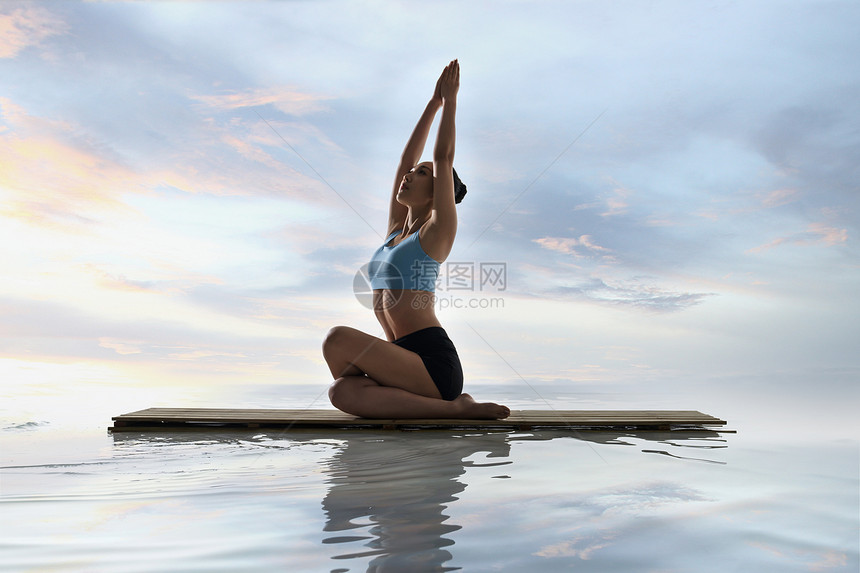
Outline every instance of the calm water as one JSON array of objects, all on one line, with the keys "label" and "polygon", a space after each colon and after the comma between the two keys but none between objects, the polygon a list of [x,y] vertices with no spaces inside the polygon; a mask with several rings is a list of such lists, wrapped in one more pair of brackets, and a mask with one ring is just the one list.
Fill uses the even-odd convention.
[{"label": "calm water", "polygon": [[[94,404],[85,423],[78,417],[47,411],[5,412],[2,459],[2,548],[0,562],[3,571],[474,571],[727,572],[858,571],[858,444],[855,426],[818,434],[779,423],[754,425],[755,402],[710,398],[697,408],[729,419],[737,433],[629,432],[421,432],[343,431],[143,433],[106,434],[111,415],[155,404]],[[569,397],[545,391],[553,407],[632,407],[628,400],[648,408],[671,401],[657,395],[651,403],[630,395]],[[499,388],[495,393],[515,407],[549,407],[521,389]],[[307,389],[277,403],[286,408],[311,403],[318,389]],[[258,390],[253,408],[268,403],[284,389]]]}]

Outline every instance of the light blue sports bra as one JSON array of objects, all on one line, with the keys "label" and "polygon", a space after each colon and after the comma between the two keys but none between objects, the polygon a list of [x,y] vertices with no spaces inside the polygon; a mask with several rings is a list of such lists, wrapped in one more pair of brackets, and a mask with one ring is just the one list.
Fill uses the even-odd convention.
[{"label": "light blue sports bra", "polygon": [[390,246],[391,241],[400,233],[399,229],[390,234],[383,245],[375,251],[368,266],[368,273],[372,289],[408,289],[435,292],[435,286],[439,273],[440,263],[428,255],[420,245],[419,232],[414,232],[395,246]]}]

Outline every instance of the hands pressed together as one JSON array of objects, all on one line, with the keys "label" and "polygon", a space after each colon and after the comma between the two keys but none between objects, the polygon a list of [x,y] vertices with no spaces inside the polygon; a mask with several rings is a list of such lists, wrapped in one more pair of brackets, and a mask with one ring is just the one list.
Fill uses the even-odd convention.
[{"label": "hands pressed together", "polygon": [[437,81],[433,99],[441,105],[446,100],[455,98],[459,89],[460,69],[458,60],[454,59],[445,68]]}]

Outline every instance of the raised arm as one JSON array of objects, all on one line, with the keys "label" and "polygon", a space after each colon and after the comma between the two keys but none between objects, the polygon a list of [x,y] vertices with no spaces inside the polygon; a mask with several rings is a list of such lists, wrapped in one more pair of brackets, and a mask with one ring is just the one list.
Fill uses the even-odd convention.
[{"label": "raised arm", "polygon": [[440,75],[435,88],[433,96],[426,106],[413,131],[403,151],[397,169],[390,198],[388,229],[388,235],[395,229],[401,227],[407,215],[408,207],[398,202],[396,198],[403,176],[418,163],[425,146],[428,135],[436,114],[443,103],[440,90],[442,79]]},{"label": "raised arm", "polygon": [[438,261],[446,259],[452,248],[457,228],[457,219],[453,173],[453,163],[456,137],[455,122],[460,70],[458,61],[454,60],[447,66],[440,79],[439,92],[442,102],[442,112],[433,154],[434,172],[434,182],[433,209],[425,237],[428,253]]}]

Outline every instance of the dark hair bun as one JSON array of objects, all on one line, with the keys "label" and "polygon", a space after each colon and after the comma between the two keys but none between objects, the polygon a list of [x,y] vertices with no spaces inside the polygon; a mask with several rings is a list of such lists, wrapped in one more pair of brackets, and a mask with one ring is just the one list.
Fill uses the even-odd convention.
[{"label": "dark hair bun", "polygon": [[467,189],[465,184],[461,181],[457,174],[456,170],[453,170],[454,189],[455,197],[455,203],[459,204],[467,193]]}]

